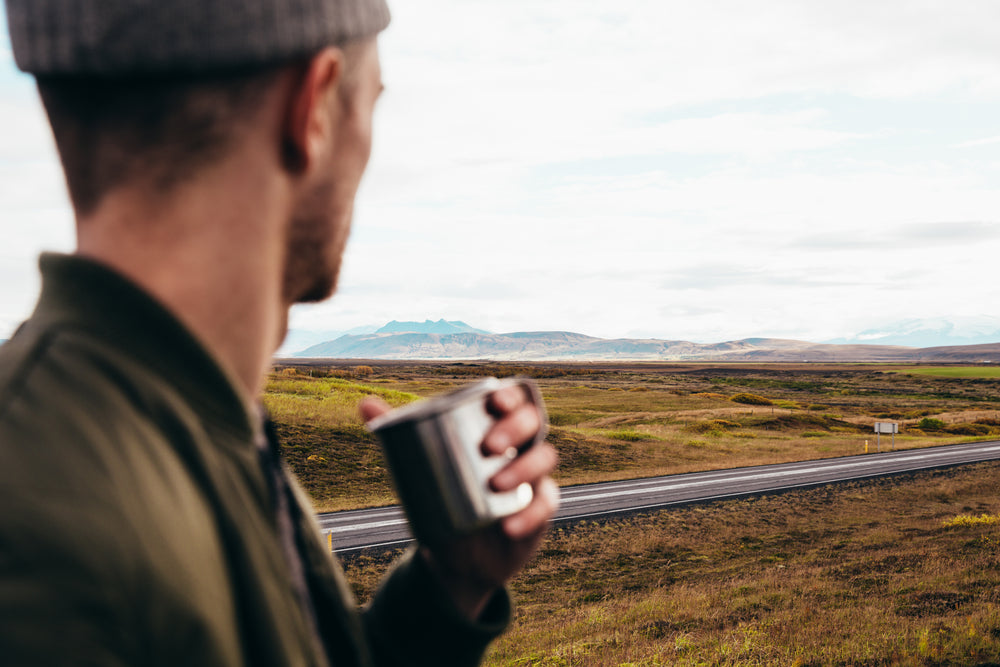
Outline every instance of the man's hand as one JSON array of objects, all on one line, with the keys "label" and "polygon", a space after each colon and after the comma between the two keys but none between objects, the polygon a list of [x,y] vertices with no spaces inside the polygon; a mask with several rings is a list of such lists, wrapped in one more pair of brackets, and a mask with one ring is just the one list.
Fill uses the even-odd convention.
[{"label": "man's hand", "polygon": [[[489,397],[488,408],[498,420],[483,440],[483,452],[491,455],[507,453],[513,446],[519,454],[490,480],[494,491],[510,491],[527,481],[535,491],[532,502],[523,510],[479,532],[430,549],[422,545],[421,553],[460,609],[471,619],[478,618],[493,594],[524,566],[535,552],[558,505],[558,487],[550,476],[557,463],[557,456],[553,447],[545,442],[530,446],[542,425],[537,411],[520,386],[510,386],[497,391]],[[376,397],[367,397],[361,404],[362,417],[367,421],[386,412],[390,407]]]}]

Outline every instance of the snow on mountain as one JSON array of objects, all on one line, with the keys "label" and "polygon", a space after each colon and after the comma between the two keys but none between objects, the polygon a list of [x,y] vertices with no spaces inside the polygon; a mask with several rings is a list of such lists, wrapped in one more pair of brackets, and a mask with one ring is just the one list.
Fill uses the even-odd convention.
[{"label": "snow on mountain", "polygon": [[850,337],[824,341],[833,344],[857,344],[896,345],[921,348],[928,347],[987,344],[1000,342],[1000,318],[989,316],[977,316],[979,317],[917,318],[898,321],[866,330]]}]

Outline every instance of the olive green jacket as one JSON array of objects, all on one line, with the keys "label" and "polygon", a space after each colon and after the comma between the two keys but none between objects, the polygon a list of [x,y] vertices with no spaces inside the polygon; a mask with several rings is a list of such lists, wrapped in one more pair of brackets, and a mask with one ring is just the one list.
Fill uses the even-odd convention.
[{"label": "olive green jacket", "polygon": [[220,366],[174,317],[137,287],[104,267],[77,257],[46,255],[41,260],[44,287],[35,313],[0,350],[0,661],[8,666],[93,665],[195,666],[284,665],[336,665],[473,665],[509,619],[509,598],[498,594],[481,625],[467,622],[435,584],[421,558],[407,557],[392,571],[368,607],[359,612],[340,569],[326,549],[310,512],[299,505],[304,540],[300,548],[323,648],[296,593],[279,537],[268,485],[254,441],[257,422]]}]

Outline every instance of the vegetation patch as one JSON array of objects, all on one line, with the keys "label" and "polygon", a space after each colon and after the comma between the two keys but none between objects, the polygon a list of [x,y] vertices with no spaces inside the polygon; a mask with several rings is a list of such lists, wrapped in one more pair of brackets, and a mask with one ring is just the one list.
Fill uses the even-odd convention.
[{"label": "vegetation patch", "polygon": [[684,428],[688,432],[704,434],[715,434],[720,435],[730,430],[740,428],[741,424],[733,421],[721,419],[713,419],[711,420],[698,421],[687,424]]},{"label": "vegetation patch", "polygon": [[853,424],[829,415],[820,415],[808,413],[795,413],[770,417],[758,418],[752,422],[754,426],[771,430],[800,430],[805,429],[813,431],[820,429],[824,431],[829,431],[835,428],[858,432],[869,432],[870,426]]},{"label": "vegetation patch", "polygon": [[[586,522],[558,527],[544,540],[541,552],[512,584],[518,605],[512,627],[492,646],[483,664],[495,667],[511,665],[979,665],[1000,663],[1000,562],[994,548],[962,552],[964,542],[996,533],[993,524],[972,525],[959,530],[942,528],[941,515],[957,516],[966,505],[993,516],[1000,515],[994,480],[1000,464],[988,463],[943,471],[918,473],[904,483],[876,480],[652,513],[612,522]],[[370,595],[385,564],[348,561],[347,575],[362,601]]]},{"label": "vegetation patch", "polygon": [[918,593],[907,596],[899,602],[894,611],[900,616],[921,617],[946,615],[957,610],[971,599],[968,595],[949,591],[935,591]]},{"label": "vegetation patch", "polygon": [[993,419],[986,423],[980,422],[955,424],[947,427],[943,430],[952,435],[971,436],[986,436],[1000,434],[1000,426]]},{"label": "vegetation patch", "polygon": [[[545,397],[553,432],[551,440],[560,451],[559,482],[569,484],[860,454],[873,447],[871,424],[880,419],[908,420],[894,440],[897,449],[1000,436],[1000,381],[993,379],[891,374],[886,365],[718,365],[635,363],[544,364],[484,362],[359,362],[346,360],[327,364],[287,363],[272,375],[263,401],[274,420],[288,432],[292,441],[286,444],[289,462],[320,510],[389,502],[385,484],[372,483],[371,465],[381,465],[377,448],[361,423],[356,406],[365,395],[376,394],[397,405],[450,390],[483,376],[535,376]],[[773,403],[760,406],[733,402],[719,387],[740,387]],[[923,431],[917,424],[925,417],[945,422],[943,429]],[[375,457],[358,466],[358,458],[369,449]]]},{"label": "vegetation patch", "polygon": [[991,365],[989,366],[961,366],[939,367],[922,367],[908,368],[896,372],[917,375],[950,378],[969,378],[1000,379],[1000,365]]},{"label": "vegetation patch", "polygon": [[660,439],[651,434],[633,429],[620,429],[606,432],[607,437],[619,440],[623,440],[629,442],[634,442],[654,440]]},{"label": "vegetation patch", "polygon": [[765,397],[756,394],[745,392],[741,392],[735,394],[730,397],[731,401],[742,404],[766,406],[773,405],[773,401]]},{"label": "vegetation patch", "polygon": [[918,422],[916,426],[923,431],[927,432],[930,431],[941,431],[946,427],[946,423],[942,420],[937,418],[925,417]]},{"label": "vegetation patch", "polygon": [[593,470],[615,471],[623,469],[634,462],[635,453],[626,445],[615,446],[572,430],[554,427],[549,429],[548,440],[559,452],[559,477],[564,470],[584,471]]},{"label": "vegetation patch", "polygon": [[[518,606],[514,624],[487,655],[486,665],[658,665],[662,664],[799,665],[935,665],[1000,663],[1000,560],[996,524],[981,517],[1000,517],[995,481],[1000,464],[992,463],[913,475],[905,481],[879,480],[635,516],[623,520],[564,525],[547,536],[540,554],[513,584]],[[539,379],[553,422],[550,439],[561,453],[558,479],[565,484],[863,453],[875,420],[937,418],[947,424],[935,432],[905,426],[895,439],[896,448],[944,444],[981,436],[949,432],[1000,419],[1000,383],[995,379],[886,374],[887,366],[632,364],[537,364],[369,362],[372,374],[358,375],[353,361],[326,370],[299,368],[269,393],[291,465],[319,506],[389,502],[391,495],[377,446],[357,417],[357,400],[373,391],[399,392],[397,404],[450,389],[481,375],[529,374]],[[366,598],[385,569],[385,559],[350,558],[348,578],[360,599]],[[765,394],[774,405],[752,410],[726,399],[729,385]],[[657,439],[627,440],[608,436],[617,431],[649,433]],[[327,378],[345,382],[336,387],[316,382]],[[687,428],[706,423],[704,435]]]},{"label": "vegetation patch", "polygon": [[943,522],[943,526],[947,528],[958,527],[964,527],[990,525],[1000,523],[1000,515],[990,515],[985,513],[979,516],[975,516],[966,514],[962,514]]},{"label": "vegetation patch", "polygon": [[275,425],[283,456],[290,467],[295,471],[297,479],[310,495],[315,505],[328,511],[358,507],[359,498],[366,505],[392,504],[395,499],[380,447],[361,424],[332,427],[322,424],[284,424],[279,422]]}]

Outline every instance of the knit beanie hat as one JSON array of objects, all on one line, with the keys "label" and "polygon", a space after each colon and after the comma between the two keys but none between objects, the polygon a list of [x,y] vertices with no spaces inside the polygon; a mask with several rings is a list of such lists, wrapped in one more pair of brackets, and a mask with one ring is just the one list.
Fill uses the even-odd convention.
[{"label": "knit beanie hat", "polygon": [[21,70],[39,75],[87,75],[112,76],[149,73],[197,72],[275,63],[317,52],[323,48],[374,35],[388,26],[390,16],[385,0],[6,0],[7,17],[15,61]]}]

